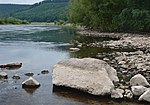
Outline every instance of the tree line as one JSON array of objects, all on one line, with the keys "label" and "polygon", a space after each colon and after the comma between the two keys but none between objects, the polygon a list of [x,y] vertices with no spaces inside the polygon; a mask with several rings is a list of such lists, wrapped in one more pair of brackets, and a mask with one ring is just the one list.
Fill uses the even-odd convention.
[{"label": "tree line", "polygon": [[70,0],[69,7],[69,21],[72,23],[87,27],[88,28],[93,29],[97,29],[101,31],[139,31],[150,32],[150,0]]},{"label": "tree line", "polygon": [[25,20],[22,20],[11,17],[5,18],[1,18],[0,16],[0,24],[29,24],[29,22]]}]

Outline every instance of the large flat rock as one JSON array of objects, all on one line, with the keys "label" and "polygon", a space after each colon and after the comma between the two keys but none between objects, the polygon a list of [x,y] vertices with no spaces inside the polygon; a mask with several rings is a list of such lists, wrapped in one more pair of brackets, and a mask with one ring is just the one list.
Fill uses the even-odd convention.
[{"label": "large flat rock", "polygon": [[118,78],[117,75],[116,70],[111,67],[105,62],[101,60],[90,58],[79,59],[75,58],[70,58],[72,59],[65,60],[60,62],[54,66],[52,78],[53,78],[53,84],[57,86],[62,86],[69,87],[81,90],[85,92],[87,92],[94,95],[108,95],[110,94],[112,89],[114,89],[114,85],[113,82],[118,82]]}]

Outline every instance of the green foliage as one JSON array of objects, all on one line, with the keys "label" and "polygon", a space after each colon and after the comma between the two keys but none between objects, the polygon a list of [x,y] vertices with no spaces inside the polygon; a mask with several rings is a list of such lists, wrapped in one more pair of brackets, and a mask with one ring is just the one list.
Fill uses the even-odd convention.
[{"label": "green foliage", "polygon": [[25,20],[22,20],[11,17],[7,17],[9,18],[0,18],[0,24],[29,24],[29,22]]},{"label": "green foliage", "polygon": [[57,20],[59,21],[54,21],[54,24],[59,25],[65,25],[66,23],[66,21],[62,20]]},{"label": "green foliage", "polygon": [[13,17],[18,18],[22,20],[27,20],[31,22],[52,22],[56,20],[56,21],[61,20],[65,20],[66,22],[67,18],[68,5],[68,1],[70,0],[44,0],[44,1],[37,3],[36,3],[33,5],[17,5],[1,4],[0,7],[0,16],[5,18],[9,17]]},{"label": "green foliage", "polygon": [[85,26],[91,29],[98,29],[102,31],[149,31],[150,27],[150,1],[148,0],[70,0],[69,7],[69,21],[73,23]]},{"label": "green foliage", "polygon": [[41,2],[41,3],[33,5],[32,8],[30,8],[26,10],[18,12],[13,14],[14,15],[12,16],[17,18],[34,22],[52,22],[56,20],[67,20],[67,16],[68,2],[49,2],[51,3],[47,2],[45,3]]}]

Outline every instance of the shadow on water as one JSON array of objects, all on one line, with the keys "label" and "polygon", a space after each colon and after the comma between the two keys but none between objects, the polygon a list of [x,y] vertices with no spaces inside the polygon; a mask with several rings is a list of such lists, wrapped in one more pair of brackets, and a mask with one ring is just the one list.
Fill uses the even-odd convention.
[{"label": "shadow on water", "polygon": [[130,102],[128,99],[128,102],[127,102],[123,100],[114,100],[109,97],[111,96],[98,96],[89,94],[85,92],[83,92],[79,90],[71,88],[59,86],[55,86],[54,84],[53,89],[53,94],[59,97],[60,97],[70,100],[77,102],[79,102],[83,104],[84,105],[149,105],[146,103],[138,103],[135,101]]},{"label": "shadow on water", "polygon": [[38,89],[36,88],[24,88],[25,91],[29,94],[33,95],[33,93]]},{"label": "shadow on water", "polygon": [[[106,54],[116,52],[132,52],[136,51],[136,50],[129,48],[116,49],[112,49],[108,47],[103,47],[102,43],[100,42],[114,40],[118,40],[117,38],[101,37],[84,36],[79,35],[75,35],[73,38],[73,42],[72,40],[73,46],[71,47],[77,47],[79,43],[82,43],[82,47],[80,47],[80,50],[76,52],[71,52],[70,55],[72,57],[82,58],[87,57],[97,58],[97,55],[100,54],[104,53]],[[95,44],[95,46],[88,46],[86,45],[93,44],[95,43],[101,43],[97,45],[99,46],[98,48]]]}]

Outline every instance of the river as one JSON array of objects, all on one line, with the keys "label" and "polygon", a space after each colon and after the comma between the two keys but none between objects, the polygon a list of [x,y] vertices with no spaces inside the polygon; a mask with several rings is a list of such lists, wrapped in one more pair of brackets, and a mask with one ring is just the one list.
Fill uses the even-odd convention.
[{"label": "river", "polygon": [[[63,29],[59,26],[37,25],[1,25],[0,28],[0,64],[3,64],[11,62],[22,62],[23,66],[21,68],[12,70],[0,69],[8,74],[8,79],[4,80],[0,79],[0,105],[121,105],[143,105],[137,103],[115,102],[107,98],[97,98],[93,96],[82,93],[82,92],[65,89],[54,89],[52,83],[52,74],[51,76],[53,66],[58,62],[64,59],[67,59],[73,57],[80,57],[78,58],[87,57],[94,57],[95,53],[101,51],[105,52],[109,49],[98,49],[92,48],[90,49],[84,48],[77,53],[70,52],[69,49],[71,46],[70,42],[76,36],[73,30],[67,29]],[[34,72],[34,78],[40,82],[41,86],[37,89],[30,89],[26,90],[22,88],[21,83],[28,78],[24,74],[30,72]],[[47,69],[51,72],[48,74],[41,74],[41,70]],[[16,74],[22,78],[19,80],[13,80],[12,77]]]}]

